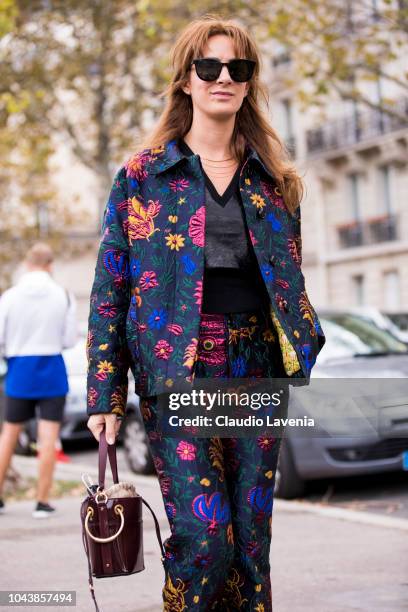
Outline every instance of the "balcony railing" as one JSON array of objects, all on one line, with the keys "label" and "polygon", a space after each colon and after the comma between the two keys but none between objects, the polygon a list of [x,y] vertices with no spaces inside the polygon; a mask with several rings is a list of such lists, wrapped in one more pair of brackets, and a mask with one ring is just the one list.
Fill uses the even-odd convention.
[{"label": "balcony railing", "polygon": [[397,224],[397,215],[382,215],[384,216],[370,218],[363,221],[357,220],[353,222],[337,226],[338,238],[342,248],[351,248],[361,246],[371,245],[388,241],[393,241],[398,239]]},{"label": "balcony railing", "polygon": [[362,112],[356,112],[354,115],[345,117],[329,122],[323,126],[306,132],[306,139],[307,153],[312,154],[319,153],[348,147],[380,135],[394,131],[402,128],[408,126],[408,96],[399,100],[392,110],[395,114],[391,115],[378,109],[373,109]]}]

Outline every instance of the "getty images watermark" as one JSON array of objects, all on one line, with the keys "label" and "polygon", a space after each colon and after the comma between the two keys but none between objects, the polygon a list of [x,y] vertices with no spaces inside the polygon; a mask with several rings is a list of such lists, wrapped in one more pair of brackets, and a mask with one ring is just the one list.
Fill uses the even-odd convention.
[{"label": "getty images watermark", "polygon": [[188,435],[199,437],[249,437],[263,435],[281,437],[286,426],[314,427],[314,420],[308,417],[292,419],[288,415],[288,400],[289,394],[287,380],[280,384],[279,379],[202,379],[195,383],[195,388],[188,391],[173,391],[160,396],[156,407],[159,417],[157,421],[161,431],[165,436],[184,437]]}]

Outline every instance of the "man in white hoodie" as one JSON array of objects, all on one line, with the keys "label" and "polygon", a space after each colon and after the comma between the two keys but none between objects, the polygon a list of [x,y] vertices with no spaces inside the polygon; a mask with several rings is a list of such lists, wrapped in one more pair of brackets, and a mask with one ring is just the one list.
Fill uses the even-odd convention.
[{"label": "man in white hoodie", "polygon": [[7,360],[7,373],[5,383],[5,416],[0,438],[0,510],[5,507],[1,495],[5,478],[20,432],[26,421],[35,416],[37,407],[39,411],[37,434],[39,449],[39,475],[37,493],[37,504],[33,512],[35,518],[48,517],[56,510],[48,503],[55,463],[55,446],[58,439],[68,389],[68,380],[62,350],[74,346],[77,336],[76,301],[73,295],[56,283],[51,276],[53,257],[52,249],[46,243],[36,243],[29,249],[24,263],[27,269],[16,285],[5,291],[0,298],[0,351]]}]

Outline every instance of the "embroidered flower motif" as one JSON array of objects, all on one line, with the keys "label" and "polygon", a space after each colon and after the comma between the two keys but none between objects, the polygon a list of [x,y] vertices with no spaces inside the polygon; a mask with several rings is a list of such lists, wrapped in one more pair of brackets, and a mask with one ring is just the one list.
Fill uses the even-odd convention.
[{"label": "embroidered flower motif", "polygon": [[169,324],[167,325],[167,329],[172,333],[177,336],[181,335],[183,331],[183,327],[181,325],[172,323],[174,324]]},{"label": "embroidered flower motif", "polygon": [[170,189],[175,192],[179,191],[183,191],[187,189],[189,186],[189,181],[183,178],[179,179],[178,179],[170,181],[169,185]]},{"label": "embroidered flower motif", "polygon": [[170,247],[171,250],[174,250],[179,251],[181,247],[185,247],[184,243],[185,239],[181,234],[173,234],[169,233],[166,237],[166,246]]},{"label": "embroidered flower motif", "polygon": [[128,200],[128,233],[130,245],[133,245],[132,240],[139,240],[144,239],[149,240],[153,233],[160,230],[160,228],[154,228],[154,218],[157,217],[162,206],[158,201],[149,200],[146,208],[135,196]]},{"label": "embroidered flower motif", "polygon": [[205,239],[205,206],[201,206],[190,218],[189,225],[189,236],[192,240],[193,244],[200,247],[204,247]]},{"label": "embroidered flower motif", "polygon": [[88,400],[87,400],[90,407],[94,407],[96,405],[96,401],[98,397],[98,393],[95,388],[91,387],[90,387],[88,391]]},{"label": "embroidered flower motif", "polygon": [[102,302],[98,308],[98,311],[101,316],[108,318],[114,318],[117,312],[117,308],[110,303],[108,302],[104,302],[103,304]]},{"label": "embroidered flower motif", "polygon": [[124,415],[126,407],[127,401],[127,385],[119,385],[112,394],[110,404],[112,408],[112,412],[120,415]]},{"label": "embroidered flower motif", "polygon": [[289,288],[289,284],[286,280],[279,278],[277,280],[276,278],[275,284],[280,286],[280,287],[284,289],[288,289]]},{"label": "embroidered flower motif", "polygon": [[140,279],[140,285],[143,291],[146,291],[151,288],[158,286],[158,282],[156,278],[156,272],[152,271],[145,271],[142,275]]},{"label": "embroidered flower motif", "polygon": [[291,256],[295,263],[300,266],[301,262],[301,238],[302,237],[298,236],[295,238],[288,238],[288,249]]},{"label": "embroidered flower motif", "polygon": [[254,193],[255,194],[251,194],[250,198],[252,202],[252,204],[256,206],[257,209],[261,209],[265,207],[266,205],[264,198],[258,194]]},{"label": "embroidered flower motif", "polygon": [[272,267],[267,264],[263,264],[261,267],[261,273],[263,278],[265,282],[272,282],[274,278],[274,272]]},{"label": "embroidered flower motif", "polygon": [[257,444],[261,449],[266,450],[271,450],[271,448],[275,445],[276,439],[277,438],[265,436],[261,436],[257,438]]},{"label": "embroidered flower motif", "polygon": [[288,301],[279,294],[276,294],[276,301],[278,306],[280,310],[284,311],[287,309],[288,305]]},{"label": "embroidered flower motif", "polygon": [[139,275],[141,267],[141,263],[139,259],[131,258],[130,263],[130,273],[132,278],[136,278]]},{"label": "embroidered flower motif", "polygon": [[154,347],[154,351],[156,356],[160,359],[168,360],[170,356],[174,349],[173,348],[167,341],[163,340],[159,340]]},{"label": "embroidered flower motif", "polygon": [[108,375],[114,372],[115,368],[112,363],[105,360],[98,363],[97,366],[98,371],[95,375],[95,378],[101,381],[106,380]]},{"label": "embroidered flower motif", "polygon": [[187,346],[184,353],[184,357],[183,366],[185,366],[190,369],[193,365],[196,358],[198,341],[197,338],[193,338],[191,343]]},{"label": "embroidered flower motif", "polygon": [[145,168],[146,163],[152,159],[154,159],[154,156],[150,155],[149,151],[144,150],[135,154],[126,162],[125,166],[126,172],[126,176],[137,179],[138,181],[142,181],[147,175]]},{"label": "embroidered flower motif", "polygon": [[149,326],[152,328],[159,329],[163,327],[166,323],[167,321],[167,313],[164,309],[160,309],[160,310],[155,309],[149,317],[148,320]]},{"label": "embroidered flower motif", "polygon": [[314,325],[314,321],[313,312],[311,305],[306,292],[302,292],[299,302],[300,311],[304,313],[303,318],[308,320],[310,324],[310,332],[311,336],[316,336],[316,330]]},{"label": "embroidered flower motif", "polygon": [[178,443],[176,450],[177,454],[178,454],[180,459],[187,461],[191,461],[195,459],[196,455],[196,446],[183,440]]},{"label": "embroidered flower motif", "polygon": [[184,595],[188,588],[184,581],[178,577],[174,584],[169,574],[168,573],[163,590],[163,612],[183,612],[187,608]]},{"label": "embroidered flower motif", "polygon": [[194,293],[194,297],[197,298],[195,303],[201,307],[203,295],[203,281],[201,281],[201,280],[196,282],[196,288]]},{"label": "embroidered flower motif", "polygon": [[249,230],[249,234],[252,245],[256,245],[259,242],[255,237],[252,230]]}]

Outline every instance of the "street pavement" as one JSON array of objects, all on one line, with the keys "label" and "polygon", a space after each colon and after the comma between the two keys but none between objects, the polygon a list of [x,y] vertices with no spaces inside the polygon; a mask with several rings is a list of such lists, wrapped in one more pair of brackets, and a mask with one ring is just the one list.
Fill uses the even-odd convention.
[{"label": "street pavement", "polygon": [[[408,612],[408,519],[300,501],[290,502],[276,499],[274,503],[271,558],[274,612]],[[33,501],[9,502],[0,518],[0,590],[76,590],[76,612],[92,612],[93,605],[88,588],[86,558],[82,543],[79,509],[83,497],[71,497],[52,500],[59,513],[47,519],[37,520],[31,517]],[[152,517],[144,506],[144,541],[145,571],[131,576],[100,580],[94,579],[96,594],[102,612],[160,612],[162,608],[161,592],[164,576]],[[157,478],[138,476],[120,468],[120,479],[132,481],[155,511],[160,523],[163,541],[170,534]],[[82,472],[86,471],[96,481],[96,471],[88,466],[74,463],[57,463],[56,479],[80,481]],[[26,476],[36,476],[36,459],[14,456],[13,467]],[[68,609],[52,606],[44,609]]]}]

